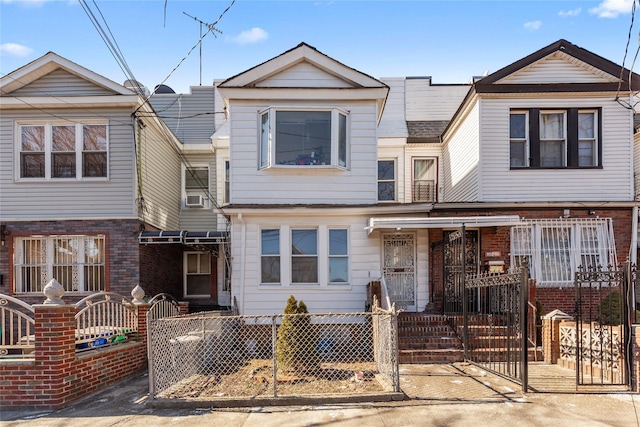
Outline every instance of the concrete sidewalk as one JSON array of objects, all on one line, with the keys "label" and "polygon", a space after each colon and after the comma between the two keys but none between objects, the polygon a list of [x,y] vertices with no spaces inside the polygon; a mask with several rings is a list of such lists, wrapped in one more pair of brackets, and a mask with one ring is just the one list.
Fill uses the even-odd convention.
[{"label": "concrete sidewalk", "polygon": [[116,385],[92,397],[59,411],[24,411],[16,412],[0,411],[3,426],[66,426],[76,427],[83,426],[98,427],[119,425],[148,427],[164,425],[192,427],[202,425],[233,427],[302,426],[482,426],[486,425],[511,427],[542,426],[640,426],[640,396],[632,393],[601,394],[549,393],[523,393],[518,385],[466,363],[400,366],[401,387],[407,396],[405,401],[357,404],[260,407],[233,409],[164,409],[151,407],[147,402],[148,378],[144,375]]}]

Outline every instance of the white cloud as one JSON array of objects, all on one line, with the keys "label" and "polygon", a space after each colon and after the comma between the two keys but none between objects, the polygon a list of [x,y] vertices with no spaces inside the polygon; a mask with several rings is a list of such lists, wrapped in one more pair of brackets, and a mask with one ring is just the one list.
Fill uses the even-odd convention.
[{"label": "white cloud", "polygon": [[5,54],[11,56],[24,57],[30,54],[33,50],[29,47],[14,43],[5,43],[0,45],[0,53]]},{"label": "white cloud", "polygon": [[258,42],[264,40],[268,38],[268,33],[262,29],[257,27],[255,27],[249,30],[243,31],[237,36],[232,38],[232,41],[239,44],[249,44]]},{"label": "white cloud", "polygon": [[542,21],[538,21],[533,21],[527,22],[524,24],[524,28],[528,30],[538,30],[542,25]]},{"label": "white cloud", "polygon": [[580,14],[582,10],[582,8],[578,8],[576,9],[565,11],[561,11],[557,14],[562,17],[567,17],[576,16]]},{"label": "white cloud", "polygon": [[605,0],[594,8],[589,9],[589,13],[596,15],[601,18],[616,18],[618,15],[631,13],[633,2],[636,0]]}]

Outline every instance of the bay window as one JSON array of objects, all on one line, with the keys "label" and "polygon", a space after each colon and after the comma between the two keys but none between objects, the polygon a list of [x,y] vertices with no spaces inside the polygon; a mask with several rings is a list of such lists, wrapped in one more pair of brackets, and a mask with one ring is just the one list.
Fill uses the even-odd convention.
[{"label": "bay window", "polygon": [[291,232],[291,284],[309,284],[318,283],[318,238],[316,229],[293,229]]},{"label": "bay window", "polygon": [[348,162],[348,126],[347,113],[339,109],[298,110],[270,108],[260,114],[260,152],[259,168],[266,168],[276,166],[313,167],[330,167],[347,168]]},{"label": "bay window", "polygon": [[62,122],[58,123],[34,123],[18,125],[19,179],[71,179],[104,178],[108,177],[108,157],[107,126],[103,124],[90,124]]}]

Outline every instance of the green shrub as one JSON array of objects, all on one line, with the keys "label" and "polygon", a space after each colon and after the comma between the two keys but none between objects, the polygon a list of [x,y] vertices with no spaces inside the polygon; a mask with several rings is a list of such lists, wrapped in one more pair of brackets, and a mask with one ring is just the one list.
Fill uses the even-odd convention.
[{"label": "green shrub", "polygon": [[303,314],[308,314],[308,310],[303,301],[297,302],[292,294],[288,300],[285,309],[282,323],[278,329],[276,345],[276,359],[279,369],[300,372],[317,368],[319,362],[315,349],[316,343],[315,334],[311,326],[310,317]]}]

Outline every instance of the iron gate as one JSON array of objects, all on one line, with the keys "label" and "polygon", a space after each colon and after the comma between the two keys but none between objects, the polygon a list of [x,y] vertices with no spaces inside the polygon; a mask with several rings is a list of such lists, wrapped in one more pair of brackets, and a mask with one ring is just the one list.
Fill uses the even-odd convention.
[{"label": "iron gate", "polygon": [[476,303],[466,311],[464,322],[464,337],[465,359],[477,364],[490,371],[509,378],[522,385],[522,389],[526,392],[528,388],[528,294],[528,272],[525,267],[508,274],[496,274],[490,273],[466,277],[466,289],[475,295]]},{"label": "iron gate", "polygon": [[599,266],[586,269],[581,267],[575,274],[576,316],[575,337],[561,337],[561,353],[574,353],[576,368],[576,387],[587,386],[626,386],[630,385],[631,329],[631,293],[636,283],[636,266],[628,263],[615,269],[604,270]]},{"label": "iron gate", "polygon": [[[459,230],[444,233],[443,258],[443,313],[446,315],[455,315],[464,313],[465,309],[474,308],[476,299],[473,291],[469,293],[465,292],[465,277],[470,274],[476,274],[478,271],[478,234],[477,230],[465,230],[464,226]],[[463,301],[467,302],[465,305]]]}]

